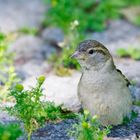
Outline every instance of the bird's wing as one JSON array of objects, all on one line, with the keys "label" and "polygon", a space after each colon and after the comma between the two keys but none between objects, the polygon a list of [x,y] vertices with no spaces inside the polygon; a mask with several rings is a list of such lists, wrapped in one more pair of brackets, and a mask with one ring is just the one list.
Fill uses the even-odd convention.
[{"label": "bird's wing", "polygon": [[118,69],[116,69],[119,74],[123,77],[126,82],[127,87],[128,86],[131,85],[130,81],[125,77],[126,76],[122,74],[122,72]]}]

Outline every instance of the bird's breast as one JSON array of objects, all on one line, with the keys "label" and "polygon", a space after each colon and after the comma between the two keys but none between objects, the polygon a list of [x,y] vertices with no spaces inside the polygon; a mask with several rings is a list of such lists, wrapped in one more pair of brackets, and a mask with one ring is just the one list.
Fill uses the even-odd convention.
[{"label": "bird's breast", "polygon": [[110,82],[114,80],[112,79],[110,74],[101,74],[94,72],[96,73],[89,72],[87,73],[85,73],[83,74],[79,83],[79,88],[82,88],[82,90],[85,90],[89,93],[93,93],[93,91],[96,92],[96,91],[100,92],[105,90],[106,89],[107,91],[108,86],[112,83]]}]

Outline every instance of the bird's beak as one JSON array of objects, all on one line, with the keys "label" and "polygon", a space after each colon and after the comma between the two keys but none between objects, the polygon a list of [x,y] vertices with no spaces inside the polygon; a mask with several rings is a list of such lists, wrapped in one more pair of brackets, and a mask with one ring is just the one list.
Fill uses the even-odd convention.
[{"label": "bird's beak", "polygon": [[71,55],[71,58],[78,58],[80,55],[79,51],[75,51],[74,54]]}]

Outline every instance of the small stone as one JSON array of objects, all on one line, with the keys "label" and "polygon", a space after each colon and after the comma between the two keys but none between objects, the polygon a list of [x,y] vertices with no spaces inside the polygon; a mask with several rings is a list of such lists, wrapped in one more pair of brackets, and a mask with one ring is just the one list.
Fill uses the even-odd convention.
[{"label": "small stone", "polygon": [[57,45],[62,42],[64,41],[64,34],[62,30],[58,28],[46,28],[42,33],[42,35],[43,39],[47,41],[51,44],[56,44]]},{"label": "small stone", "polygon": [[16,41],[11,44],[10,49],[11,52],[15,53],[15,61],[19,62],[20,63],[24,63],[32,59],[37,59],[41,60],[43,59],[43,55],[42,55],[44,48],[41,46],[43,46],[43,42],[40,38],[29,35],[25,36],[23,36],[19,37]]}]

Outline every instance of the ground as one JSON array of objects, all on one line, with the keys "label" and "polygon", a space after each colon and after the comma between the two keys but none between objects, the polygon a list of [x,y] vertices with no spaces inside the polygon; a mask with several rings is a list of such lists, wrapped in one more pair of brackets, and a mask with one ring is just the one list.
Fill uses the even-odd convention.
[{"label": "ground", "polygon": [[[44,86],[44,93],[46,96],[45,100],[53,101],[57,104],[63,103],[65,107],[75,111],[79,110],[80,103],[77,97],[77,86],[81,73],[80,71],[74,71],[72,76],[64,77],[60,77],[55,75],[52,71],[51,65],[48,63],[47,59],[53,52],[57,52],[56,46],[51,45],[55,42],[63,41],[63,32],[59,29],[46,28],[42,30],[40,34],[36,36],[28,35],[23,35],[17,36],[15,40],[11,45],[10,51],[16,52],[15,63],[16,70],[18,74],[21,78],[26,88],[30,85],[34,85],[35,79],[38,76],[43,74],[46,75],[46,80]],[[129,58],[119,58],[116,54],[116,48],[127,48],[131,46],[139,47],[140,41],[140,28],[136,27],[125,20],[118,20],[116,21],[110,21],[108,28],[102,32],[92,33],[87,35],[87,39],[94,39],[99,41],[103,43],[110,51],[114,59],[116,65],[122,72],[131,81],[135,81],[136,85],[132,89],[132,93],[134,100],[140,100],[140,72],[140,61],[136,61]],[[2,11],[0,14],[0,25],[1,31],[7,33],[12,32],[16,32],[20,29],[26,27],[33,27],[40,28],[44,13],[47,8],[46,6],[42,4],[40,0],[33,0],[35,1],[27,0],[14,0],[12,1],[8,0],[0,1],[0,6]],[[67,131],[76,120],[65,120],[57,124],[50,123],[46,125],[33,134],[32,140],[72,140],[74,139],[67,136]],[[132,140],[136,139],[136,136],[140,135],[140,107],[134,105],[133,109],[138,111],[138,117],[128,124],[126,125],[121,125],[113,128],[109,137],[110,140]],[[0,113],[0,121],[5,122],[15,121],[15,118],[11,118],[5,113]],[[25,139],[23,136],[21,140]]]}]

